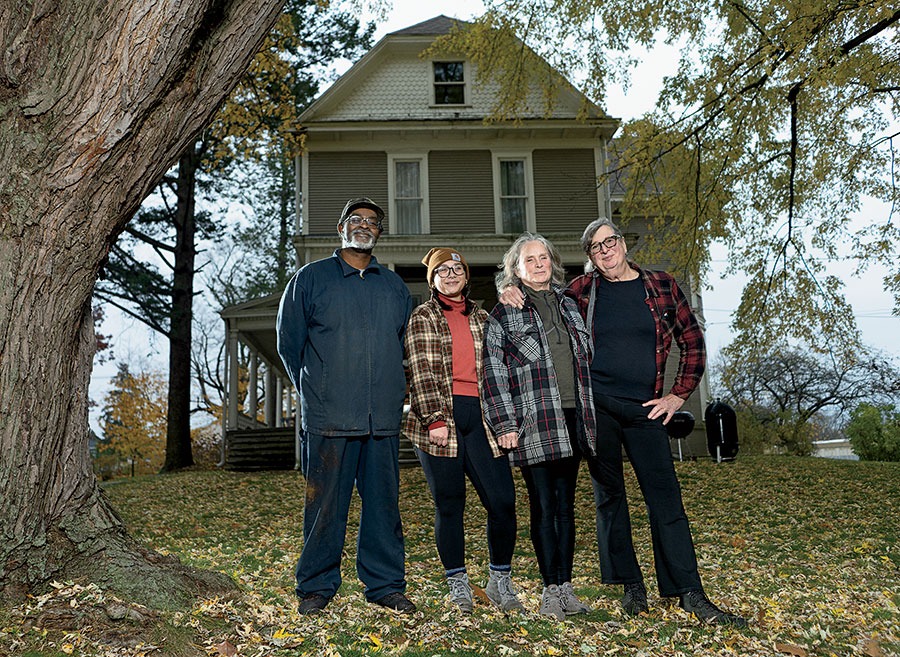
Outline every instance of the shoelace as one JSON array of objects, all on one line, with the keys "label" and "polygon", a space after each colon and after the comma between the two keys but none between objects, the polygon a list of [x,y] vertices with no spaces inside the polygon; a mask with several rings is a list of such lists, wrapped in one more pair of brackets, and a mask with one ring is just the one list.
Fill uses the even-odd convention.
[{"label": "shoelace", "polygon": [[466,581],[458,578],[448,578],[448,582],[452,597],[468,597],[468,591],[469,587]]},{"label": "shoelace", "polygon": [[692,592],[690,595],[690,602],[696,611],[703,615],[725,616],[725,613],[713,604],[706,596]]},{"label": "shoelace", "polygon": [[498,591],[505,597],[516,597],[516,592],[512,586],[511,577],[507,575],[501,575],[498,579]]}]

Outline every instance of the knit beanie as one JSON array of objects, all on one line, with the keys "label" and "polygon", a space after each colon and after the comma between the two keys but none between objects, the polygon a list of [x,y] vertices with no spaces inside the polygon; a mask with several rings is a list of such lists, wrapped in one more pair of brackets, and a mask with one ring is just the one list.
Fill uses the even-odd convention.
[{"label": "knit beanie", "polygon": [[465,269],[466,278],[470,279],[469,268],[465,260],[458,251],[448,248],[432,248],[421,261],[427,268],[427,274],[426,279],[429,285],[433,285],[433,276],[435,268],[448,261],[452,261],[461,263]]}]

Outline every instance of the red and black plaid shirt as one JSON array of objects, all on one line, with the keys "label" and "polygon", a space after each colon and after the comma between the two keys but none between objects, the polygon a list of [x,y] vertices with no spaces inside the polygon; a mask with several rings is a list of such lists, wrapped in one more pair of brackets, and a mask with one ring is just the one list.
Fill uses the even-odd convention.
[{"label": "red and black plaid shirt", "polygon": [[[698,386],[705,369],[706,353],[703,332],[685,296],[672,276],[665,272],[642,269],[629,261],[630,266],[640,274],[646,291],[646,302],[651,312],[656,328],[656,356],[657,374],[655,385],[655,394],[658,399],[663,396],[665,368],[673,337],[680,348],[680,358],[674,384],[670,392],[686,400]],[[589,332],[593,339],[593,318],[598,272],[594,271],[578,277],[569,284],[566,294],[576,300]]]}]

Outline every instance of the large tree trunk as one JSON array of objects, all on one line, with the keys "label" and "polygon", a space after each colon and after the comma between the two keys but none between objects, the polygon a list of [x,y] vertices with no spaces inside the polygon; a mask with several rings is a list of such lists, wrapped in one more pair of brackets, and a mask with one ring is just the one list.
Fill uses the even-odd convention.
[{"label": "large tree trunk", "polygon": [[0,598],[15,599],[55,578],[83,578],[156,607],[180,604],[199,588],[230,586],[227,578],[188,570],[145,550],[131,540],[95,482],[90,466],[87,441],[87,391],[94,343],[89,302],[97,269],[107,250],[149,190],[205,123],[236,81],[280,11],[280,0],[0,0],[0,305]]},{"label": "large tree trunk", "polygon": [[169,339],[169,367],[166,450],[163,471],[171,471],[193,465],[190,430],[192,313],[194,269],[196,249],[195,240],[196,219],[195,214],[195,187],[199,155],[194,141],[180,157],[176,184],[175,243]]}]

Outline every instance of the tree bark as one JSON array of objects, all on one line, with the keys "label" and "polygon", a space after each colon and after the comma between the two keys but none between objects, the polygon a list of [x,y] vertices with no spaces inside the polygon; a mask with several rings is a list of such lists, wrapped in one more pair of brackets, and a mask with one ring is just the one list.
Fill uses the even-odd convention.
[{"label": "tree bark", "polygon": [[176,187],[175,242],[169,339],[169,377],[168,388],[166,450],[163,471],[172,471],[193,465],[190,430],[192,312],[194,269],[196,252],[195,237],[196,228],[195,209],[195,187],[199,158],[196,143],[192,143],[180,157]]},{"label": "tree bark", "polygon": [[157,608],[185,604],[196,591],[233,587],[226,576],[193,571],[147,550],[130,538],[100,489],[90,467],[87,438],[87,393],[94,343],[90,307],[91,289],[102,259],[147,192],[205,124],[236,81],[280,11],[280,0],[0,0],[0,271],[0,574],[0,600],[14,600],[54,579],[84,579]]}]

